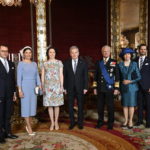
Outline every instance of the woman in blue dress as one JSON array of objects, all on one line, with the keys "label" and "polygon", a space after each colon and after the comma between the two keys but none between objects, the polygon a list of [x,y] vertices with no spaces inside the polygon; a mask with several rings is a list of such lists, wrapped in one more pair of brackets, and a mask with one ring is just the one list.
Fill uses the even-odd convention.
[{"label": "woman in blue dress", "polygon": [[120,56],[123,60],[123,61],[119,63],[120,77],[121,87],[120,85],[121,90],[120,88],[122,99],[122,103],[125,120],[124,125],[123,123],[122,127],[128,127],[130,130],[133,126],[133,119],[135,106],[137,106],[137,99],[138,83],[137,83],[141,78],[141,76],[136,62],[131,61],[134,50],[133,50],[129,48],[124,48],[120,54]]},{"label": "woman in blue dress", "polygon": [[32,116],[34,116],[36,115],[37,101],[37,97],[35,93],[35,87],[38,86],[41,88],[41,84],[39,75],[38,70],[37,64],[31,60],[32,58],[32,51],[31,47],[25,47],[23,50],[23,61],[19,62],[17,69],[17,82],[19,94],[19,96],[21,99],[21,116],[24,117],[26,124],[26,130],[30,136],[35,135],[35,132],[32,131],[31,123],[32,121]]}]

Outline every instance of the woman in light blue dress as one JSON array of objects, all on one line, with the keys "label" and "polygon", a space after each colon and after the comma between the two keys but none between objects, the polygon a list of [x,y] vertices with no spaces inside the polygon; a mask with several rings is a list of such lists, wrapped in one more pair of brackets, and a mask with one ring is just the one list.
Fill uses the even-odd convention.
[{"label": "woman in light blue dress", "polygon": [[17,83],[19,92],[19,96],[21,99],[21,116],[25,118],[26,124],[26,129],[30,136],[35,134],[32,130],[31,123],[32,119],[33,118],[31,117],[36,115],[37,103],[37,97],[35,93],[35,87],[38,86],[41,88],[41,84],[39,75],[38,70],[37,64],[36,63],[31,61],[32,55],[32,51],[31,47],[25,47],[23,51],[23,61],[19,62],[17,70]]},{"label": "woman in light blue dress", "polygon": [[136,62],[131,61],[133,50],[128,48],[124,48],[120,54],[120,56],[123,60],[124,61],[119,63],[120,77],[121,86],[120,87],[122,99],[122,103],[125,120],[124,125],[123,123],[122,127],[127,127],[127,124],[129,129],[130,129],[133,127],[133,123],[134,109],[136,105],[137,107],[137,99],[138,83],[137,83],[141,78],[141,76]]}]

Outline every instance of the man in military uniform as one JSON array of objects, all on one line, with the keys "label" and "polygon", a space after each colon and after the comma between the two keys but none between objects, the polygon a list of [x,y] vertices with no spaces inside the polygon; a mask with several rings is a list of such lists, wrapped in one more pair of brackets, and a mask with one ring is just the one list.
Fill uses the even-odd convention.
[{"label": "man in military uniform", "polygon": [[101,50],[103,58],[103,59],[97,62],[93,86],[94,88],[94,94],[98,96],[98,120],[96,128],[99,128],[103,126],[104,124],[104,112],[105,104],[107,105],[108,115],[108,129],[113,129],[114,117],[114,95],[120,94],[119,93],[119,70],[117,66],[117,62],[113,59],[110,58],[110,53],[111,55],[110,48],[108,45],[104,45]]}]

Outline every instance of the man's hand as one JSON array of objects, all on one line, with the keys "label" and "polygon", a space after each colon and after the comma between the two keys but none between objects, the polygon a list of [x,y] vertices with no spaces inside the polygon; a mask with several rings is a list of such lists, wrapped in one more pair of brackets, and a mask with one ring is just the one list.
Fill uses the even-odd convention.
[{"label": "man's hand", "polygon": [[94,89],[94,95],[97,95],[97,89]]},{"label": "man's hand", "polygon": [[83,92],[83,94],[86,94],[88,90],[86,89],[84,89]]},{"label": "man's hand", "polygon": [[127,85],[133,82],[130,80],[123,80],[123,84]]},{"label": "man's hand", "polygon": [[67,90],[64,90],[64,94],[67,95]]}]

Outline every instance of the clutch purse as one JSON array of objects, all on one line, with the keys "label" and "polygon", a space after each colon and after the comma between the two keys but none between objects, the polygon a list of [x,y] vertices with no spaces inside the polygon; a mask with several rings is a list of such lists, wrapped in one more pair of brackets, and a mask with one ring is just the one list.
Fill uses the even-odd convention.
[{"label": "clutch purse", "polygon": [[35,94],[38,95],[43,95],[43,93],[41,89],[37,86],[36,88],[35,86]]}]

